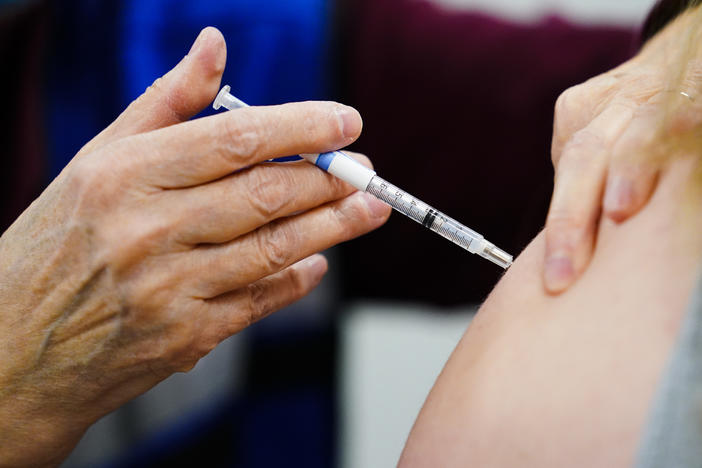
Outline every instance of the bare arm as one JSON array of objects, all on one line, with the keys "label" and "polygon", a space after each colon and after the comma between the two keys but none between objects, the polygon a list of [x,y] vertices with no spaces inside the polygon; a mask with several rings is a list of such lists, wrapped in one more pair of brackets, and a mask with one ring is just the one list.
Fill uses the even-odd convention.
[{"label": "bare arm", "polygon": [[400,466],[627,466],[631,463],[657,380],[670,352],[692,288],[702,250],[698,222],[685,215],[702,207],[702,198],[685,188],[691,161],[677,160],[664,171],[658,189],[647,206],[637,215],[622,225],[604,219],[598,233],[598,245],[589,268],[578,283],[561,296],[547,296],[540,278],[544,255],[544,235],[539,235],[521,255],[484,304],[437,381],[416,422],[402,456]]}]

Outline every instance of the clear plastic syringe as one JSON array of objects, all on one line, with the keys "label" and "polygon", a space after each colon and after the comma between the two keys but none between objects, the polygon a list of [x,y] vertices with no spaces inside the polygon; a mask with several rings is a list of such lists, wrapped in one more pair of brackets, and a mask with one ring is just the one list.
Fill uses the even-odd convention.
[{"label": "clear plastic syringe", "polygon": [[[513,257],[487,240],[481,235],[376,175],[376,173],[340,151],[334,151],[329,153],[300,155],[305,159],[326,171],[349,183],[356,188],[373,195],[401,213],[421,224],[425,227],[472,253],[477,254],[506,269],[512,264]],[[232,110],[249,106],[229,93],[230,87],[224,86],[212,104],[215,109],[222,107]]]}]

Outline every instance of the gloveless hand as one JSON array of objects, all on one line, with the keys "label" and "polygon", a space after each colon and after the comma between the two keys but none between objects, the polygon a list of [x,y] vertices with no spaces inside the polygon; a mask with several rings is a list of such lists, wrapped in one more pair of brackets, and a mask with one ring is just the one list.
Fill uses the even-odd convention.
[{"label": "gloveless hand", "polygon": [[319,282],[327,267],[325,259],[314,253],[380,226],[388,217],[390,208],[309,164],[257,164],[269,158],[337,149],[351,143],[360,133],[362,123],[357,111],[337,103],[311,102],[238,110],[192,121],[186,121],[211,102],[217,92],[227,55],[221,33],[210,28],[203,31],[187,56],[175,68],[146,91],[114,123],[84,147],[49,187],[0,238],[0,464],[37,466],[62,461],[91,423],[175,372],[187,370],[221,341],[257,320],[307,294]]},{"label": "gloveless hand", "polygon": [[661,150],[653,147],[663,139],[660,132],[684,132],[698,124],[702,115],[702,97],[699,93],[702,82],[702,60],[692,60],[682,71],[671,65],[677,63],[681,54],[689,54],[688,48],[702,39],[688,37],[691,23],[699,19],[699,6],[678,18],[650,40],[637,56],[613,70],[567,90],[559,98],[556,105],[552,151],[552,157],[555,170],[555,186],[545,230],[546,239],[545,286],[549,292],[558,293],[570,286],[585,269],[592,255],[598,225],[602,216],[617,222],[622,222],[634,215],[645,205],[655,187],[660,165],[667,158],[655,158]]}]

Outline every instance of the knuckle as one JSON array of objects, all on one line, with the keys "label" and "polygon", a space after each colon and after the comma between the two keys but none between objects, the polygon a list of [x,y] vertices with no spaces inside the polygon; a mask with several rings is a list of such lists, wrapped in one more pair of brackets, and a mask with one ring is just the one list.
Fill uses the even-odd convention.
[{"label": "knuckle", "polygon": [[246,286],[246,306],[244,307],[243,324],[243,328],[246,328],[272,312],[271,309],[269,296],[266,292],[266,288],[259,282],[255,282]]},{"label": "knuckle", "polygon": [[555,229],[558,229],[564,226],[571,226],[575,222],[575,218],[572,212],[568,210],[564,209],[552,209],[549,213],[547,220],[547,227]]},{"label": "knuckle", "polygon": [[556,130],[569,129],[573,123],[579,121],[582,117],[584,112],[590,108],[592,103],[591,91],[587,82],[570,87],[562,92],[557,99],[554,108],[554,122]]},{"label": "knuckle", "polygon": [[145,91],[140,97],[140,98],[146,95],[147,94],[156,92],[157,93],[163,90],[165,81],[163,77],[158,77]]},{"label": "knuckle", "polygon": [[573,166],[577,169],[587,167],[599,161],[600,155],[606,150],[602,136],[587,128],[585,128],[573,134],[571,138],[566,142],[561,156],[561,160],[567,160],[569,166]]},{"label": "knuckle", "polygon": [[311,177],[306,179],[304,186],[299,184],[300,179],[291,174],[291,178],[300,186],[299,190],[306,193],[305,197],[314,200],[317,206],[321,205],[325,202],[338,199],[347,196],[356,190],[353,186],[341,179],[331,174],[321,171],[316,168],[310,167],[310,173]]},{"label": "knuckle", "polygon": [[561,153],[559,149],[555,147],[553,147],[551,153],[551,163],[554,168],[558,168],[561,157]]},{"label": "knuckle", "polygon": [[147,220],[141,223],[134,223],[139,224],[144,227],[135,230],[133,226],[128,228],[135,231],[134,242],[137,246],[141,246],[144,251],[157,253],[161,250],[162,246],[167,245],[171,243],[171,237],[174,231],[170,223],[161,218]]},{"label": "knuckle", "polygon": [[554,125],[554,131],[552,136],[551,149],[551,162],[553,167],[557,169],[562,155],[562,149],[563,144],[562,137],[557,130],[557,129]]},{"label": "knuckle", "polygon": [[201,357],[207,354],[213,348],[209,348],[210,342],[199,339],[198,329],[192,321],[188,320],[182,320],[173,326],[163,358],[170,366],[172,372],[187,372],[195,366]]},{"label": "knuckle", "polygon": [[266,127],[254,111],[248,114],[246,121],[225,114],[227,118],[222,119],[222,131],[217,133],[223,140],[221,146],[224,158],[229,162],[236,163],[247,161],[261,153],[266,139],[265,129]]},{"label": "knuckle", "polygon": [[559,237],[580,233],[586,231],[590,223],[588,216],[582,213],[562,208],[563,209],[552,209],[549,213],[546,224],[547,230],[547,236],[550,238]]},{"label": "knuckle", "polygon": [[146,333],[157,333],[149,341],[148,349],[144,349],[140,354],[140,358],[144,360],[150,372],[160,380],[164,379],[175,372],[186,371],[193,367],[200,356],[196,356],[192,346],[193,340],[193,326],[186,321],[167,325],[162,324],[158,326],[151,325]]},{"label": "knuckle", "polygon": [[[135,326],[140,326],[139,320],[145,323],[159,321],[162,313],[169,308],[174,296],[172,279],[163,272],[150,268],[148,274],[137,272],[127,276],[121,285],[129,311],[139,310],[139,314],[129,314],[126,318],[129,324]],[[117,255],[124,255],[120,251]]]},{"label": "knuckle", "polygon": [[583,85],[579,84],[571,87],[562,92],[557,98],[555,106],[555,116],[556,120],[568,118],[573,113],[578,113],[582,105]]},{"label": "knuckle", "polygon": [[270,273],[279,271],[291,263],[292,258],[299,249],[300,239],[300,234],[288,225],[284,223],[272,223],[260,229],[257,237],[258,243],[259,256],[263,266]]},{"label": "knuckle", "polygon": [[580,91],[579,84],[566,90],[560,94],[556,101],[554,108],[554,118],[551,159],[553,166],[558,167],[559,162],[562,158],[563,151],[566,144],[573,132],[573,120],[579,116],[581,112],[578,104]]},{"label": "knuckle", "polygon": [[559,122],[563,117],[565,115],[568,103],[569,98],[568,94],[569,90],[566,90],[559,95],[556,100],[554,108],[554,118],[555,122]]},{"label": "knuckle", "polygon": [[307,292],[307,284],[301,272],[294,268],[290,268],[287,275],[287,293],[292,300],[303,297]]},{"label": "knuckle", "polygon": [[304,110],[301,112],[302,116],[301,121],[302,125],[301,130],[305,143],[317,147],[328,147],[337,142],[345,140],[342,122],[338,112],[339,104],[316,102],[312,103],[304,103]]},{"label": "knuckle", "polygon": [[185,359],[174,368],[175,372],[186,373],[190,372],[195,366],[199,360],[200,359]]},{"label": "knuckle", "polygon": [[[157,216],[147,215],[132,217],[130,223],[117,223],[107,227],[103,233],[109,247],[106,248],[108,257],[113,264],[123,266],[139,263],[143,264],[148,257],[157,256],[166,253],[175,242],[175,233],[170,222]],[[170,271],[165,270],[153,278],[162,282],[161,274],[175,280],[176,276]],[[157,263],[148,266],[152,268],[157,268]],[[162,292],[168,292],[167,288]],[[153,262],[158,262],[155,258]]]},{"label": "knuckle", "polygon": [[290,199],[290,189],[294,186],[294,182],[288,172],[283,168],[271,168],[258,166],[251,169],[245,173],[246,180],[244,185],[248,188],[245,193],[248,203],[256,213],[260,214],[265,219],[270,219],[282,212],[289,203]]},{"label": "knuckle", "polygon": [[145,91],[129,104],[128,109],[133,109],[141,107],[142,104],[150,99],[149,97],[155,94],[156,95],[160,94],[164,92],[165,82],[164,77],[159,77],[150,85],[145,89]]},{"label": "knuckle", "polygon": [[333,207],[331,213],[332,222],[337,236],[341,239],[347,239],[354,236],[358,227],[367,225],[369,216],[363,208],[357,203],[345,203],[340,207]]},{"label": "knuckle", "polygon": [[73,199],[74,213],[95,214],[95,210],[101,210],[114,205],[115,200],[120,194],[119,182],[103,159],[97,158],[83,158],[72,165],[67,177],[67,185]]},{"label": "knuckle", "polygon": [[186,372],[192,369],[200,359],[208,354],[218,345],[219,341],[216,335],[210,336],[201,335],[192,340],[186,360],[184,364],[189,367],[185,370],[181,370],[181,372]]},{"label": "knuckle", "polygon": [[346,138],[344,134],[344,129],[343,122],[341,116],[341,106],[335,103],[332,108],[328,112],[328,117],[330,137],[333,141],[344,141]]},{"label": "knuckle", "polygon": [[176,367],[167,362],[163,359],[154,359],[147,362],[148,371],[159,380],[163,380],[170,376],[174,372]]},{"label": "knuckle", "polygon": [[101,181],[110,176],[109,175],[106,166],[102,163],[98,155],[94,155],[94,157],[82,158],[76,161],[70,167],[69,173],[71,177],[70,179],[71,183],[92,188],[96,186]]}]

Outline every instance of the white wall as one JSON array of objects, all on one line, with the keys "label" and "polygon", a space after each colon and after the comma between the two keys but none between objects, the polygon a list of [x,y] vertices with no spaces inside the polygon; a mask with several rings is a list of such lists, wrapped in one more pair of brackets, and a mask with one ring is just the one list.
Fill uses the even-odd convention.
[{"label": "white wall", "polygon": [[341,335],[340,387],[341,419],[340,443],[342,468],[384,468],[396,465],[412,425],[429,391],[451,353],[466,329],[475,309],[466,307],[451,312],[414,305],[396,304],[361,303],[351,307],[343,316]]},{"label": "white wall", "polygon": [[647,13],[653,5],[654,0],[432,0],[436,3],[455,9],[478,9],[484,12],[491,13],[517,20],[534,20],[546,14],[557,13],[575,21],[586,23],[595,22],[599,23],[604,22],[616,24],[637,25],[643,22]]}]

